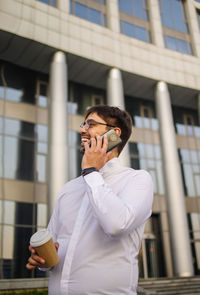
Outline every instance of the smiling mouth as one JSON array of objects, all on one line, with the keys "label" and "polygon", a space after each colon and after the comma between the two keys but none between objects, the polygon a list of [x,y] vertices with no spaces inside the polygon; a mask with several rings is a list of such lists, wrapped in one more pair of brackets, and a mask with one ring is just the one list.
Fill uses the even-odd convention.
[{"label": "smiling mouth", "polygon": [[81,143],[87,142],[90,141],[90,136],[82,136],[81,139]]}]

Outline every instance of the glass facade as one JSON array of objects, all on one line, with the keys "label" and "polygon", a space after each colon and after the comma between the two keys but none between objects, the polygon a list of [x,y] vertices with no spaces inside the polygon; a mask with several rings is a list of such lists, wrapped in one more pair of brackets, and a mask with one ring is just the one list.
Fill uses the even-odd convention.
[{"label": "glass facade", "polygon": [[[25,265],[29,256],[29,252],[28,248],[30,237],[36,230],[46,227],[47,221],[47,204],[43,202],[46,196],[32,194],[36,189],[36,185],[45,187],[47,179],[46,174],[48,135],[48,126],[37,122],[33,123],[19,118],[14,118],[17,114],[12,117],[0,116],[0,177],[5,189],[1,191],[0,208],[0,279],[35,277],[46,276],[37,270],[32,273],[25,269]],[[4,110],[9,106],[11,111],[15,113],[15,103],[20,108],[21,112],[31,105],[34,108],[46,108],[48,102],[47,97],[47,80],[45,76],[7,63],[0,63],[0,103],[5,106]],[[29,189],[25,190],[28,185]]]},{"label": "glass facade", "polygon": [[127,36],[135,38],[145,42],[151,42],[150,30],[149,23],[148,8],[147,1],[141,0],[129,0],[125,1],[121,0],[118,0],[118,4],[120,15],[120,32],[123,34],[127,35]]},{"label": "glass facade", "polygon": [[87,1],[81,0],[77,1],[73,0],[70,0],[70,13],[84,19],[94,23],[102,26],[106,26],[106,16],[105,1],[96,1],[90,2],[90,5]]},{"label": "glass facade", "polygon": [[[200,137],[200,127],[198,123],[198,114],[195,110],[180,108],[173,108],[174,120],[177,134],[182,137],[181,138],[184,143],[185,148],[179,148],[178,150],[180,161],[181,168],[184,187],[185,196],[188,197],[193,198],[194,202],[196,208],[198,208],[198,202],[197,200],[200,196],[200,151],[198,148],[198,141]],[[188,220],[190,235],[191,246],[193,259],[194,270],[196,275],[200,274],[200,214],[199,212],[191,212],[190,213],[191,209],[189,209]]]},{"label": "glass facade", "polygon": [[76,83],[70,82],[69,85],[69,91],[68,108],[68,112],[72,114],[78,114],[83,115],[90,106],[98,104],[102,104],[106,103],[106,94],[105,90],[103,90]]},{"label": "glass facade", "polygon": [[49,5],[55,6],[55,1],[57,0],[36,0],[42,2]]},{"label": "glass facade", "polygon": [[184,5],[184,1],[180,0],[159,0],[160,8],[160,12],[163,28],[164,37],[165,43],[166,48],[177,51],[187,54],[192,54],[192,48],[190,43],[190,39],[185,10]]},{"label": "glass facade", "polygon": [[[129,144],[129,148],[131,160],[131,167],[135,169],[143,169],[147,170],[151,174],[154,184],[154,192],[160,195],[164,195],[164,184],[162,167],[162,163],[161,150],[159,145],[148,143],[147,142],[146,136],[144,131],[142,142],[132,143],[131,141]],[[158,131],[159,126],[158,125],[158,121],[155,115],[155,108],[152,102],[142,100],[142,99],[130,97],[126,97],[126,108],[132,116],[133,121],[133,125],[137,128],[152,131]]]}]

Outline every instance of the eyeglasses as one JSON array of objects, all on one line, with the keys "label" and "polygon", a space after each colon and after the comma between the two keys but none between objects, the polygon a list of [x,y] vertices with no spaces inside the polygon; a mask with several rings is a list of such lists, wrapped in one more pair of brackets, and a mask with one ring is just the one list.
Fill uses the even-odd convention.
[{"label": "eyeglasses", "polygon": [[86,127],[85,128],[86,130],[92,127],[93,126],[98,125],[96,124],[104,125],[110,127],[116,127],[116,126],[105,123],[98,122],[94,120],[90,119],[81,123],[80,128]]}]

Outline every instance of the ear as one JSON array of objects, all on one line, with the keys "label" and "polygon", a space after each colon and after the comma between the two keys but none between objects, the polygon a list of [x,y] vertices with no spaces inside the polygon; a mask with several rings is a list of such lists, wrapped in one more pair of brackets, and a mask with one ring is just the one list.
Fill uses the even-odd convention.
[{"label": "ear", "polygon": [[121,134],[121,129],[117,127],[112,128],[114,129],[116,133],[120,136]]}]

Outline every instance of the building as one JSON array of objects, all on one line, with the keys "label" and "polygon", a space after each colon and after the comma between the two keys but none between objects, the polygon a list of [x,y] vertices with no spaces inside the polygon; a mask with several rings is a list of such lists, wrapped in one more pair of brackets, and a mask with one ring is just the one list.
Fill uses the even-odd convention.
[{"label": "building", "polygon": [[24,268],[29,254],[27,247],[31,234],[40,228],[45,227],[48,219],[48,207],[51,212],[58,191],[63,183],[80,174],[79,127],[87,106],[103,103],[125,107],[132,116],[134,124],[132,137],[126,150],[121,157],[121,161],[136,169],[146,169],[152,174],[155,188],[155,195],[152,216],[146,227],[140,255],[140,276],[144,278],[200,275],[200,92],[200,1],[190,0],[70,0],[0,0],[0,172],[0,279],[38,277],[44,275],[40,272],[30,273]]}]

